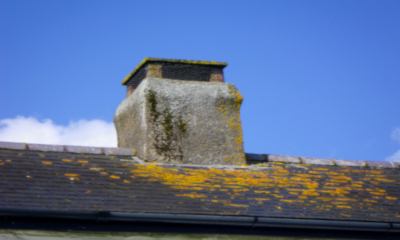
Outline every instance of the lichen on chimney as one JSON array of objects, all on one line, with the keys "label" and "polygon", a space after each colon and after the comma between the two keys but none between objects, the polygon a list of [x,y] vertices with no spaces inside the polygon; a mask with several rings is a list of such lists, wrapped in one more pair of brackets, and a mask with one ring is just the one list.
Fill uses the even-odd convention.
[{"label": "lichen on chimney", "polygon": [[[172,60],[168,59],[164,65],[160,59],[156,59],[156,63],[163,67],[155,67],[154,60],[151,66],[153,70],[157,68],[157,75],[149,75],[140,81],[139,76],[147,76],[140,73],[140,69],[148,69],[144,63],[125,79],[131,81],[136,78],[137,86],[118,107],[114,120],[118,136],[118,146],[135,148],[139,157],[145,160],[173,163],[235,165],[245,164],[240,115],[240,108],[243,98],[233,84],[225,83],[214,79],[224,80],[222,69],[227,63],[222,63],[198,61]],[[180,79],[184,75],[176,75],[178,79],[165,79],[163,74],[171,74],[175,64],[176,69],[185,68],[187,64],[190,70],[206,69],[206,71],[187,76],[193,80]],[[210,74],[205,77],[204,72]],[[204,80],[195,80],[199,77]],[[192,67],[196,64],[200,66]]]},{"label": "lichen on chimney", "polygon": [[182,148],[181,144],[186,134],[186,122],[182,120],[182,116],[176,114],[178,113],[172,113],[168,106],[163,109],[157,109],[157,94],[154,90],[149,90],[146,97],[149,105],[151,126],[150,128],[153,141],[153,147],[158,154],[163,157],[162,162],[170,162],[174,160],[181,162],[182,160]]}]

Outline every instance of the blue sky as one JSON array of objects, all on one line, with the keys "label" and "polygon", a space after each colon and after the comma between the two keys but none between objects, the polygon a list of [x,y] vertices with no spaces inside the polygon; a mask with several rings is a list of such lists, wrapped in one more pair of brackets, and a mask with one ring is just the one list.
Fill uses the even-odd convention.
[{"label": "blue sky", "polygon": [[[13,136],[21,135],[18,141],[36,141],[22,134],[29,132],[21,129],[40,129],[39,125],[50,125],[62,134],[86,121],[103,121],[110,124],[116,108],[125,96],[125,88],[119,84],[144,57],[226,61],[230,64],[225,69],[225,81],[235,84],[244,97],[241,113],[246,152],[343,159],[383,161],[396,153],[400,162],[400,1],[175,1],[88,1],[42,1],[0,0],[0,135],[3,131],[3,140],[15,141]],[[34,124],[24,128],[16,123],[22,119]],[[81,130],[90,138],[90,132]]]}]

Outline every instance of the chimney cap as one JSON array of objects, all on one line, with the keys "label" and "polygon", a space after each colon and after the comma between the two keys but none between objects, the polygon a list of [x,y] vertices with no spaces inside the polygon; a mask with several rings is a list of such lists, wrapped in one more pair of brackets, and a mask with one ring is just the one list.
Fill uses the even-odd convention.
[{"label": "chimney cap", "polygon": [[209,61],[193,60],[172,59],[159,58],[155,58],[147,57],[126,77],[125,78],[121,83],[122,85],[126,85],[128,81],[134,77],[142,68],[146,66],[147,63],[156,62],[167,63],[174,64],[172,63],[185,64],[195,65],[212,66],[219,67],[222,69],[228,65],[228,63],[226,62]]}]

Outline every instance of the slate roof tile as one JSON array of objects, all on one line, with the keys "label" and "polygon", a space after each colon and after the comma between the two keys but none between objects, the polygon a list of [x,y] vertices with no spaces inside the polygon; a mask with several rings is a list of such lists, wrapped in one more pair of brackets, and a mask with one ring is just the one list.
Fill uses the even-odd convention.
[{"label": "slate roof tile", "polygon": [[[14,208],[24,210],[33,210],[110,211],[117,212],[222,215],[269,217],[338,220],[395,222],[400,224],[400,170],[396,164],[378,164],[374,163],[360,164],[351,161],[301,158],[276,155],[264,155],[262,164],[237,167],[194,166],[159,164],[144,164],[133,161],[132,156],[126,155],[130,150],[116,154],[114,149],[108,152],[115,156],[107,155],[107,149],[96,150],[89,154],[66,152],[44,152],[21,149],[16,145],[8,145],[7,149],[0,149],[0,208]],[[252,159],[260,157],[247,155]]]}]

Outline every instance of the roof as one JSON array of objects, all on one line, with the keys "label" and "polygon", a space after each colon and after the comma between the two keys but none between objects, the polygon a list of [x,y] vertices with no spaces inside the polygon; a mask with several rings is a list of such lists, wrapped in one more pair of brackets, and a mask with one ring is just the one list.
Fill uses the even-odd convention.
[{"label": "roof", "polygon": [[0,142],[0,211],[10,209],[19,210],[76,211],[102,211],[126,213],[147,213],[225,216],[247,216],[271,218],[310,219],[349,221],[362,221],[400,223],[400,170],[399,163],[351,161],[307,158],[273,155],[247,154],[248,166],[211,166],[146,163],[135,157],[133,149],[82,147]]},{"label": "roof", "polygon": [[141,69],[148,63],[155,62],[171,63],[186,64],[194,65],[213,66],[218,66],[222,68],[223,68],[229,64],[225,62],[210,61],[192,60],[171,59],[159,58],[153,58],[147,57],[126,77],[124,79],[121,83],[123,85],[127,84],[128,81],[136,75],[139,71]]}]

